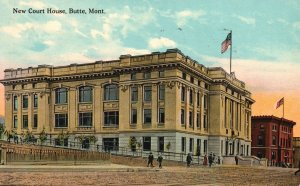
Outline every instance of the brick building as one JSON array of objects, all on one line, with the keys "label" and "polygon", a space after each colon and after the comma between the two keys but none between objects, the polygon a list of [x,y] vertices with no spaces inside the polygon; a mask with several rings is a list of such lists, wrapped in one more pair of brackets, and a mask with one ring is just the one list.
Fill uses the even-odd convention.
[{"label": "brick building", "polygon": [[252,128],[251,132],[252,136],[251,153],[256,156],[260,158],[267,158],[271,165],[277,165],[284,162],[284,163],[293,164],[293,127],[296,123],[294,121],[288,120],[284,118],[280,118],[273,116],[252,116]]}]

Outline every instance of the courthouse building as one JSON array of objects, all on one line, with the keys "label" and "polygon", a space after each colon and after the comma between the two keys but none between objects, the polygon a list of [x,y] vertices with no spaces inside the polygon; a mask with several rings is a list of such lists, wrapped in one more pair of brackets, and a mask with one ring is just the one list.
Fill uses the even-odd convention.
[{"label": "courthouse building", "polygon": [[288,120],[284,118],[279,118],[275,116],[253,116],[252,119],[252,154],[260,158],[267,158],[271,165],[279,165],[282,163],[286,163],[293,164],[293,127],[296,123],[294,121]]},{"label": "courthouse building", "polygon": [[147,151],[191,152],[195,154],[200,151],[201,155],[212,152],[218,155],[232,155],[239,154],[250,155],[251,147],[251,106],[254,102],[249,91],[245,87],[245,83],[235,78],[234,74],[229,74],[220,67],[208,68],[185,55],[179,49],[168,49],[167,51],[135,56],[127,55],[121,55],[119,59],[107,61],[98,61],[91,63],[56,66],[42,65],[20,69],[6,69],[4,79],[0,81],[5,87],[5,113],[6,129],[14,130],[19,134],[28,130],[37,136],[43,129],[54,140],[61,131],[70,133],[69,141],[74,141],[78,135],[95,136],[99,145],[112,146],[116,149],[122,147],[129,147],[132,139],[140,143],[140,148]]}]

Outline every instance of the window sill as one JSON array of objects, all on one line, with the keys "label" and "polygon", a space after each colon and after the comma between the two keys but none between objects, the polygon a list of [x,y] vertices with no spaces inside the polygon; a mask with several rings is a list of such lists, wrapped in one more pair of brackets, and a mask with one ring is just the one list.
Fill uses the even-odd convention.
[{"label": "window sill", "polygon": [[56,126],[53,128],[58,129],[67,129],[68,127],[67,126],[63,127],[58,127]]},{"label": "window sill", "polygon": [[119,126],[117,125],[104,125],[103,128],[119,128]]}]

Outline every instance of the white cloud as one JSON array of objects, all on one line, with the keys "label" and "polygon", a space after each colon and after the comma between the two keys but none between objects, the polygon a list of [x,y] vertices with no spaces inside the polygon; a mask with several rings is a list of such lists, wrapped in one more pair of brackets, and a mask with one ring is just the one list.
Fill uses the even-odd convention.
[{"label": "white cloud", "polygon": [[91,30],[91,34],[94,39],[99,35],[101,35],[101,32],[97,30],[93,29]]},{"label": "white cloud", "polygon": [[199,11],[184,10],[176,13],[177,24],[180,28],[180,26],[184,26],[187,22],[189,19],[193,19],[195,20],[199,18],[201,16],[205,15],[205,12],[199,10]]},{"label": "white cloud", "polygon": [[151,49],[158,49],[163,47],[172,48],[176,47],[176,43],[172,40],[168,38],[162,37],[158,38],[150,38],[148,44]]},{"label": "white cloud", "polygon": [[[277,90],[286,91],[291,90],[296,91],[300,89],[300,82],[296,80],[300,79],[300,75],[297,70],[300,69],[300,64],[292,62],[284,61],[264,61],[252,59],[234,59],[232,62],[232,68],[236,75],[238,79],[245,82],[247,87],[248,87],[252,90],[259,91],[279,91]],[[208,56],[202,56],[202,59],[205,61],[214,63],[214,66],[220,66],[224,68],[224,69],[228,69],[229,65],[228,59]]]},{"label": "white cloud", "polygon": [[50,40],[45,40],[43,43],[49,46],[54,46],[55,44],[55,42]]},{"label": "white cloud", "polygon": [[43,28],[43,30],[47,32],[52,33],[60,32],[62,28],[62,26],[60,22],[58,21],[50,21],[41,26],[37,26]]},{"label": "white cloud", "polygon": [[22,33],[28,30],[33,29],[40,30],[49,33],[60,33],[62,30],[62,26],[60,22],[58,21],[49,21],[44,24],[34,23],[30,22],[22,23],[23,24],[18,23],[14,25],[4,26],[0,28],[0,31],[9,35],[15,38],[21,38]]},{"label": "white cloud", "polygon": [[7,26],[5,26],[1,28],[0,29],[3,32],[13,37],[17,38],[21,38],[21,33],[25,31],[34,27],[34,24],[32,23],[25,23],[23,24],[19,24]]},{"label": "white cloud", "polygon": [[295,22],[294,24],[293,22],[293,27],[299,29],[300,29],[300,22]]},{"label": "white cloud", "polygon": [[26,2],[24,1],[20,1],[20,5],[22,6],[26,6],[30,8],[41,9],[45,8],[46,6],[45,4],[40,1],[26,1]]},{"label": "white cloud", "polygon": [[239,19],[239,20],[247,24],[251,25],[255,25],[256,21],[254,18],[240,16],[238,15],[233,16]]}]

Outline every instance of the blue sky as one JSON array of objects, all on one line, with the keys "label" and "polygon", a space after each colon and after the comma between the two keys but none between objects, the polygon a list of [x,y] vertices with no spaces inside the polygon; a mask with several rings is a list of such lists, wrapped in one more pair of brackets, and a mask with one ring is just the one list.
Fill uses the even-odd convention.
[{"label": "blue sky", "polygon": [[[122,54],[143,54],[155,51],[164,51],[168,48],[178,48],[185,54],[208,67],[220,66],[229,72],[229,51],[223,54],[220,53],[221,43],[226,37],[228,33],[224,28],[233,30],[233,70],[238,78],[246,83],[246,87],[254,93],[279,91],[286,92],[300,92],[300,74],[298,70],[300,66],[300,1],[294,0],[250,0],[246,1],[234,0],[217,0],[213,1],[195,0],[186,1],[172,0],[148,0],[105,0],[99,1],[93,0],[87,1],[53,0],[49,1],[1,0],[0,5],[0,14],[1,18],[0,25],[0,79],[3,78],[3,71],[7,68],[13,68],[35,66],[42,64],[59,65],[64,65],[72,63],[79,63],[92,62],[97,60],[116,59]],[[98,9],[104,9],[105,14],[65,14],[61,15],[53,14],[13,14],[13,8],[28,10],[29,8],[40,9],[83,9],[93,8]]]}]

